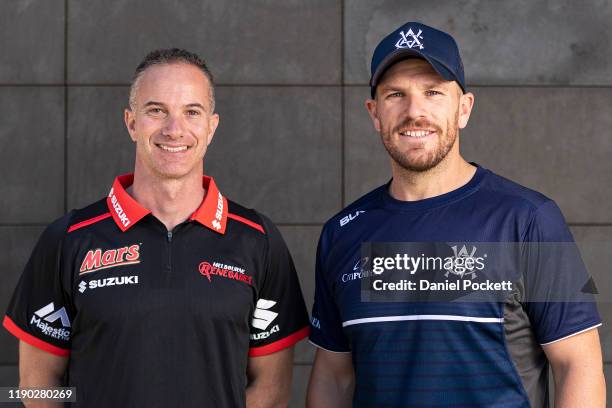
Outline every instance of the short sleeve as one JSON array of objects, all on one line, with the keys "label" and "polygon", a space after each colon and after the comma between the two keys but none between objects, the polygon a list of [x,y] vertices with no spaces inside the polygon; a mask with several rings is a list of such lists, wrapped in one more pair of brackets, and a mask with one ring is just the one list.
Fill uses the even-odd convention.
[{"label": "short sleeve", "polygon": [[312,314],[311,325],[310,342],[319,347],[328,351],[337,352],[350,352],[349,342],[343,330],[341,317],[333,294],[333,291],[325,265],[324,259],[326,246],[325,232],[324,230],[318,244],[316,260],[315,279],[315,297]]},{"label": "short sleeve", "polygon": [[526,299],[525,307],[539,343],[543,345],[560,340],[601,325],[601,320],[592,291],[593,284],[568,227],[558,206],[551,200],[540,206],[536,211],[525,235],[526,254],[525,273]]},{"label": "short sleeve", "polygon": [[35,347],[59,356],[68,356],[70,351],[71,326],[73,319],[73,309],[71,305],[70,296],[64,288],[61,273],[62,240],[65,233],[64,220],[60,219],[46,228],[35,247],[17,284],[3,321],[4,327],[19,339]]},{"label": "short sleeve", "polygon": [[270,220],[261,215],[268,243],[265,263],[266,267],[265,276],[259,290],[259,294],[251,323],[250,346],[249,356],[254,357],[270,354],[291,346],[308,336],[309,328],[308,315],[295,267],[289,251],[279,231]]}]

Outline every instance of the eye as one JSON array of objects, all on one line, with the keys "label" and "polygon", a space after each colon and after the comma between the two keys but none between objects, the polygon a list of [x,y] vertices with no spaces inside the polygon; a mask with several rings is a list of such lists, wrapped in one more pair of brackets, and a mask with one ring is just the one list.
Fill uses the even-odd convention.
[{"label": "eye", "polygon": [[195,117],[200,115],[201,114],[200,111],[196,110],[188,110],[187,113],[188,117],[189,116]]},{"label": "eye", "polygon": [[388,94],[387,97],[388,98],[398,97],[402,97],[404,94],[402,92],[396,91],[398,92],[393,92]]},{"label": "eye", "polygon": [[164,112],[161,108],[157,107],[150,107],[152,108],[147,109],[146,113],[152,116],[160,116],[164,114]]},{"label": "eye", "polygon": [[436,90],[427,90],[426,93],[427,96],[429,96],[442,95],[442,93]]}]

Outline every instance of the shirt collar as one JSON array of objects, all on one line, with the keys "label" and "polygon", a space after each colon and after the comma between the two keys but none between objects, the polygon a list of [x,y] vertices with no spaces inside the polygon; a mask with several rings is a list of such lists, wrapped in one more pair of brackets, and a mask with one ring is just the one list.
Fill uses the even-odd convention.
[{"label": "shirt collar", "polygon": [[[119,228],[124,232],[130,228],[136,223],[151,212],[142,206],[127,193],[125,189],[133,184],[134,174],[126,174],[117,177],[115,180],[107,198],[107,204],[112,217]],[[203,186],[206,190],[205,196],[197,210],[189,217],[189,220],[194,220],[216,232],[223,234],[225,233],[227,222],[227,200],[219,191],[212,177],[203,176]]]}]

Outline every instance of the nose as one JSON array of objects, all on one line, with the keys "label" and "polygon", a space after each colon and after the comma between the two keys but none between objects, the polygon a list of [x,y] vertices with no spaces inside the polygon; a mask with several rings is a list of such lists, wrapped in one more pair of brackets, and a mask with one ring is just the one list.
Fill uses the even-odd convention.
[{"label": "nose", "polygon": [[408,119],[414,120],[425,117],[425,112],[423,100],[419,96],[410,94],[412,95],[406,95],[404,99],[405,106],[404,107],[404,112]]},{"label": "nose", "polygon": [[172,139],[179,138],[183,136],[182,118],[172,115],[168,115],[162,129],[162,134]]}]

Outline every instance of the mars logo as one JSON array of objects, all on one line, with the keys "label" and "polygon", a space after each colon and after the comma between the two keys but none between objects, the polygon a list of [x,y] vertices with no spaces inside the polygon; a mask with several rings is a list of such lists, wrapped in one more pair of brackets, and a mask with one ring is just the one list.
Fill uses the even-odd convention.
[{"label": "mars logo", "polygon": [[217,262],[210,263],[205,261],[199,264],[199,273],[204,276],[212,283],[212,276],[217,276],[246,283],[247,285],[252,285],[252,277],[245,274],[245,269],[231,265],[227,265]]},{"label": "mars logo", "polygon": [[140,247],[137,243],[132,245],[116,249],[110,249],[103,252],[102,249],[89,250],[84,259],[80,268],[80,274],[90,273],[99,270],[114,267],[136,264],[140,263]]}]

